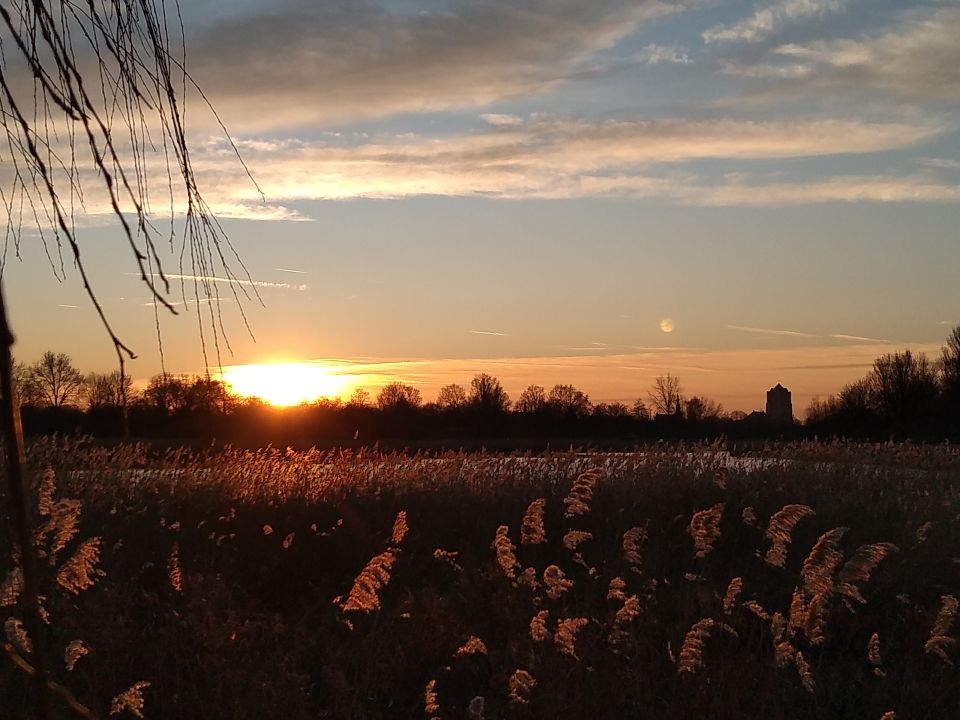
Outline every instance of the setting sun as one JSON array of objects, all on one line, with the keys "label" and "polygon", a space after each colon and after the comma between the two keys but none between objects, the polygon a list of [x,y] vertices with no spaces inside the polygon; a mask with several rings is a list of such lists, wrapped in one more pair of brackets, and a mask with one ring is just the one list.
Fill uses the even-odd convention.
[{"label": "setting sun", "polygon": [[222,374],[223,379],[233,392],[244,397],[257,397],[274,406],[291,406],[325,397],[338,397],[351,384],[348,376],[336,374],[328,367],[302,362],[241,365],[225,367]]}]

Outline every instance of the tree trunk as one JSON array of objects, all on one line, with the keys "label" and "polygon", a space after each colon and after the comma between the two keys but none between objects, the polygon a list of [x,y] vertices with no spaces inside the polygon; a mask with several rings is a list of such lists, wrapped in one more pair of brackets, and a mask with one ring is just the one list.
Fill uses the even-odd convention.
[{"label": "tree trunk", "polygon": [[13,365],[11,349],[15,341],[8,322],[1,279],[0,279],[0,396],[3,425],[3,443],[5,454],[5,478],[10,507],[10,514],[13,520],[15,541],[20,550],[20,565],[23,576],[23,592],[21,597],[25,623],[32,645],[32,657],[38,696],[38,708],[37,717],[41,720],[47,720],[50,716],[50,709],[43,637],[45,628],[41,616],[35,559],[33,551],[33,535],[24,485],[24,472],[25,456],[20,411],[13,378]]}]

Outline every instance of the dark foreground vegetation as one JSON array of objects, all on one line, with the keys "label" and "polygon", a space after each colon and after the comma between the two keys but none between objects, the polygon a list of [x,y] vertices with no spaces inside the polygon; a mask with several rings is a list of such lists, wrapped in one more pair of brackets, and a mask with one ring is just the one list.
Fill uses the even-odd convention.
[{"label": "dark foreground vegetation", "polygon": [[[61,699],[68,696],[100,718],[115,713],[158,720],[300,718],[813,718],[817,719],[952,718],[960,707],[957,602],[960,591],[960,453],[952,447],[800,443],[771,446],[745,454],[732,444],[655,447],[622,454],[584,453],[443,456],[236,450],[152,455],[141,445],[99,448],[85,442],[39,440],[28,449],[47,624],[46,663],[65,694],[55,702],[59,717],[74,716]],[[32,716],[32,688],[24,670],[36,662],[22,628],[16,558],[6,554],[0,561],[6,640],[0,663],[0,706],[6,719]]]}]

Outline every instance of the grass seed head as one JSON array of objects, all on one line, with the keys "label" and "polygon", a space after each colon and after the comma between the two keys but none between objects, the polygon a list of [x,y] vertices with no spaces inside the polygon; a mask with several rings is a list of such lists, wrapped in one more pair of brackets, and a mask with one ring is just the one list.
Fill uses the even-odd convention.
[{"label": "grass seed head", "polygon": [[688,528],[688,532],[692,536],[696,558],[704,558],[710,553],[714,544],[721,534],[719,526],[724,508],[724,503],[718,503],[710,508],[694,513]]},{"label": "grass seed head", "polygon": [[522,519],[521,532],[521,544],[542,544],[547,542],[547,537],[544,525],[543,517],[546,503],[546,499],[540,498],[532,501],[527,508]]},{"label": "grass seed head", "polygon": [[138,718],[144,719],[142,712],[144,706],[144,699],[141,692],[152,684],[146,681],[138,681],[128,689],[113,698],[111,705],[110,715],[121,714],[125,709]]},{"label": "grass seed head", "polygon": [[766,532],[766,537],[772,544],[765,556],[765,561],[772,566],[782,567],[786,564],[787,548],[791,541],[793,531],[797,523],[804,518],[815,514],[812,508],[806,505],[798,504],[788,504],[771,516]]},{"label": "grass seed head", "polygon": [[509,526],[502,525],[497,528],[492,546],[496,554],[496,560],[504,575],[511,579],[515,579],[517,570],[520,566],[515,553],[515,547],[509,537]]},{"label": "grass seed head", "polygon": [[508,696],[510,701],[515,704],[524,705],[529,704],[529,696],[532,691],[537,685],[535,678],[528,672],[522,669],[516,669],[512,675],[508,684]]}]

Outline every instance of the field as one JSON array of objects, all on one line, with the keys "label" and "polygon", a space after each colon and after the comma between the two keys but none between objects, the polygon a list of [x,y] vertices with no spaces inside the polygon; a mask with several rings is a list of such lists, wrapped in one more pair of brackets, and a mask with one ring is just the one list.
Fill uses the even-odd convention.
[{"label": "field", "polygon": [[[141,716],[155,720],[207,718],[865,718],[944,718],[960,710],[957,598],[960,594],[960,452],[957,448],[803,443],[742,448],[721,445],[651,446],[630,453],[474,454],[418,455],[225,450],[152,452],[140,445],[105,448],[63,439],[37,442],[29,450],[47,626],[47,662],[58,685],[57,717],[71,716],[65,697],[97,716]],[[31,717],[33,690],[25,671],[33,660],[20,619],[18,574],[9,551],[0,558],[0,596],[8,640],[0,671],[2,717]]]}]

